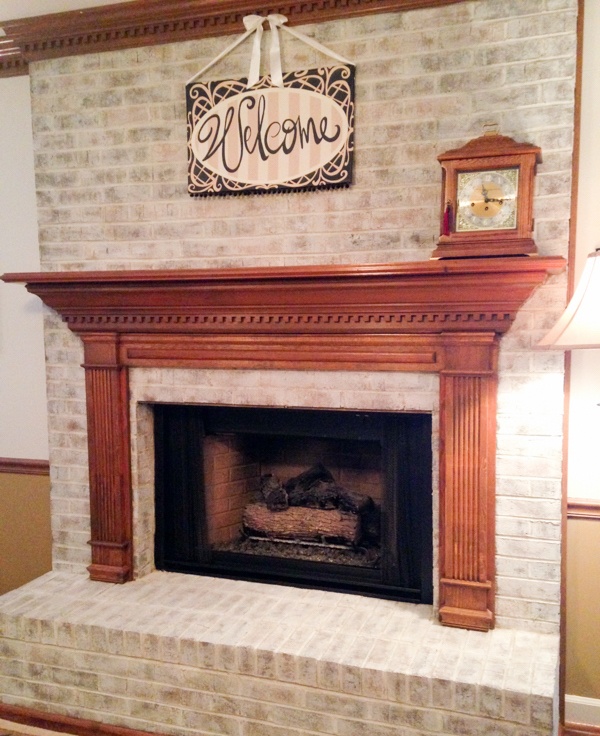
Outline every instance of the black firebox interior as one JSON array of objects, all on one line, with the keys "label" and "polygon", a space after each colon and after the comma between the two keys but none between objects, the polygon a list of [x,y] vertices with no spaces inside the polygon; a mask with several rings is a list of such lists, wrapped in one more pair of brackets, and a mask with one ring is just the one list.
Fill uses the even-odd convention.
[{"label": "black firebox interior", "polygon": [[[432,481],[431,414],[418,413],[154,404],[156,509],[155,561],[157,569],[339,591],[421,603],[432,603]],[[218,468],[219,478],[231,475],[238,502],[215,500],[215,472],[208,468],[211,463]],[[225,542],[215,536],[212,508],[217,510],[213,516],[227,518],[233,531]],[[236,466],[228,470],[226,454],[214,455],[214,446],[231,447]],[[239,511],[218,513],[227,505],[240,507]]]}]

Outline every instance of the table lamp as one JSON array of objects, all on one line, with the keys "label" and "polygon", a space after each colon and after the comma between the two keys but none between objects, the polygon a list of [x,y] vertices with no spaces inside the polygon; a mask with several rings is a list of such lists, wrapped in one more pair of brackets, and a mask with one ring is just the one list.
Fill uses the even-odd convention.
[{"label": "table lamp", "polygon": [[566,350],[581,348],[600,348],[600,247],[594,252],[589,254],[580,280],[568,305],[558,321],[537,345],[543,347]]}]

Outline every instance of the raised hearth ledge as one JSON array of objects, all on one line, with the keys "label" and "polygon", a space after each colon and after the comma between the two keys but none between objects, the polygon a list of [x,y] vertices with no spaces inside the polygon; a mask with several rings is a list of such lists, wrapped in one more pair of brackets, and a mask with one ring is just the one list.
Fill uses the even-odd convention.
[{"label": "raised hearth ledge", "polygon": [[563,257],[528,257],[444,260],[378,265],[176,271],[63,272],[5,274],[3,281],[22,282],[58,313],[83,341],[86,378],[90,480],[92,563],[89,568],[93,580],[122,583],[133,578],[131,461],[128,404],[128,367],[386,370],[440,373],[440,485],[439,616],[443,624],[481,630],[493,628],[495,588],[495,477],[497,367],[499,337],[508,330],[520,307],[547,276],[565,270]]},{"label": "raised hearth ledge", "polygon": [[[50,712],[144,730],[188,736],[207,732],[306,736],[317,734],[496,734],[500,736],[549,736],[552,732],[559,635],[499,628],[486,634],[440,627],[432,615],[431,606],[387,601],[340,593],[163,572],[152,573],[125,586],[99,584],[78,573],[52,572],[0,598],[0,668],[4,671],[2,704],[38,706],[42,698]],[[35,673],[35,677],[21,678],[21,670]]]}]

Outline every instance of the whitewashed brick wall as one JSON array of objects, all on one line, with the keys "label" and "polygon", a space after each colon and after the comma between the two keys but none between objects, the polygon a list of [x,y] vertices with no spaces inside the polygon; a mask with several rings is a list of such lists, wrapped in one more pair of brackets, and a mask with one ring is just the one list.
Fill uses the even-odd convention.
[{"label": "whitewashed brick wall", "polygon": [[[481,134],[483,122],[494,120],[504,134],[542,146],[544,161],[538,172],[535,197],[536,241],[542,255],[566,255],[569,223],[576,50],[576,0],[473,0],[441,8],[337,21],[299,29],[357,63],[355,181],[349,190],[289,195],[195,199],[188,198],[184,83],[231,41],[231,37],[44,61],[30,66],[42,267],[46,270],[227,267],[410,261],[428,259],[437,241],[441,175],[436,155]],[[559,600],[562,355],[535,352],[532,348],[564,305],[565,279],[561,276],[538,290],[503,341],[500,378],[498,458],[498,624],[555,633],[558,626]],[[55,568],[80,571],[89,562],[85,414],[81,345],[54,314],[46,318]],[[286,71],[327,61],[287,34],[283,39],[283,63]],[[210,71],[211,78],[246,76],[250,56],[247,44]],[[159,380],[174,381],[178,373],[169,372]]]}]

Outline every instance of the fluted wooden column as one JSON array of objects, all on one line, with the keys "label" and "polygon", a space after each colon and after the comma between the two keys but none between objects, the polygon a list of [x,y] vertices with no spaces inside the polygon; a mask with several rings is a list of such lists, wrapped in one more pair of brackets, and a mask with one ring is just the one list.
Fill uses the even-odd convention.
[{"label": "fluted wooden column", "polygon": [[441,371],[440,404],[441,446],[440,463],[440,619],[444,624],[483,630],[492,629],[494,622],[495,535],[495,480],[497,369],[497,341],[493,335],[485,335],[476,344],[470,335],[469,345],[460,345],[454,337],[448,347],[445,369]]},{"label": "fluted wooden column", "polygon": [[119,336],[115,334],[104,334],[92,333],[83,336],[85,361],[86,391],[88,431],[91,529],[92,562],[88,569],[93,580],[121,583],[132,578],[132,508],[129,419],[128,414],[128,383],[127,368],[119,364],[118,350]]}]

